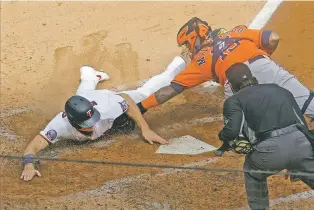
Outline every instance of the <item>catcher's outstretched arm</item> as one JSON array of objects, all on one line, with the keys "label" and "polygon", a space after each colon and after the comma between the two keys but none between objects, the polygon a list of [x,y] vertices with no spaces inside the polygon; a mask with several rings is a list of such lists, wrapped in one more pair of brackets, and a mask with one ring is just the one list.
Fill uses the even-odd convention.
[{"label": "catcher's outstretched arm", "polygon": [[120,92],[121,93],[125,93],[129,95],[133,100],[136,104],[146,99],[153,94],[162,88],[166,86],[170,85],[171,82],[176,76],[178,74],[184,69],[186,65],[184,60],[181,56],[176,56],[171,63],[167,66],[166,70],[157,75],[154,76],[149,79],[140,87],[134,90],[128,90]]},{"label": "catcher's outstretched arm", "polygon": [[182,86],[175,83],[171,83],[170,85],[162,88],[141,103],[142,108],[148,109],[159,105],[164,103],[182,92],[186,88]]}]

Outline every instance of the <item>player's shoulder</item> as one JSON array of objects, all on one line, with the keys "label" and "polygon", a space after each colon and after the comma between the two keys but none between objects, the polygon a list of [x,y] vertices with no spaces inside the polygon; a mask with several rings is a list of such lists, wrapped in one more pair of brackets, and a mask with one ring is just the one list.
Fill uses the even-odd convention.
[{"label": "player's shoulder", "polygon": [[241,91],[239,91],[235,93],[231,96],[226,99],[224,103],[224,106],[229,107],[237,106],[239,105],[241,96],[242,96]]},{"label": "player's shoulder", "polygon": [[51,126],[59,128],[66,127],[67,127],[71,126],[68,120],[67,115],[65,112],[59,112],[48,124]]},{"label": "player's shoulder", "polygon": [[40,133],[47,141],[51,143],[55,143],[56,142],[62,138],[67,136],[71,131],[72,127],[68,120],[65,112],[59,112],[47,125]]}]

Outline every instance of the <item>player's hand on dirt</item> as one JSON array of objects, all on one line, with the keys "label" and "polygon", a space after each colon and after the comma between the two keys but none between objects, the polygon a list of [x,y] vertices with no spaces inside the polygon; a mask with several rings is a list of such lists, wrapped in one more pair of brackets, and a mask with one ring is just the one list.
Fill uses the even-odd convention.
[{"label": "player's hand on dirt", "polygon": [[33,179],[35,175],[36,176],[41,177],[41,175],[39,171],[35,169],[34,165],[30,163],[31,164],[27,164],[24,168],[24,169],[20,178],[21,179],[24,181],[29,181]]},{"label": "player's hand on dirt", "polygon": [[148,129],[142,130],[142,135],[148,143],[153,144],[153,142],[156,142],[162,144],[166,144],[169,142],[158,135],[153,131],[151,129],[147,128]]}]

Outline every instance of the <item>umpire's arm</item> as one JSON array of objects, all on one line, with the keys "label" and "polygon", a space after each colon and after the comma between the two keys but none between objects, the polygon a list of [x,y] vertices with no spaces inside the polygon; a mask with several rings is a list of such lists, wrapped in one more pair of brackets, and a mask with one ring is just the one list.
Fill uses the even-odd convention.
[{"label": "umpire's arm", "polygon": [[234,97],[229,97],[224,103],[223,113],[224,117],[224,125],[223,129],[219,132],[218,136],[221,141],[227,142],[231,141],[237,138],[239,135],[243,123],[243,112],[241,107],[239,103]]}]

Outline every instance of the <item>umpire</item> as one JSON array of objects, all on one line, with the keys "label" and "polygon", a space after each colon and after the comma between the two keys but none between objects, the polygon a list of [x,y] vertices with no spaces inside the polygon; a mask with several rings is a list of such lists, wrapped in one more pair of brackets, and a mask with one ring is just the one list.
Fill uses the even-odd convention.
[{"label": "umpire", "polygon": [[[235,142],[231,146],[236,151],[248,154],[245,159],[244,168],[245,184],[248,202],[251,209],[259,210],[268,209],[269,205],[267,178],[285,169],[299,173],[299,178],[312,189],[314,188],[314,179],[313,136],[309,131],[304,118],[293,96],[289,91],[274,84],[259,84],[246,65],[241,63],[237,63],[230,67],[226,73],[226,75],[232,86],[233,91],[237,93],[229,98],[225,101],[223,110],[224,120],[224,126],[219,135],[220,140],[226,143]],[[243,134],[248,141],[237,141],[239,134]]]}]

